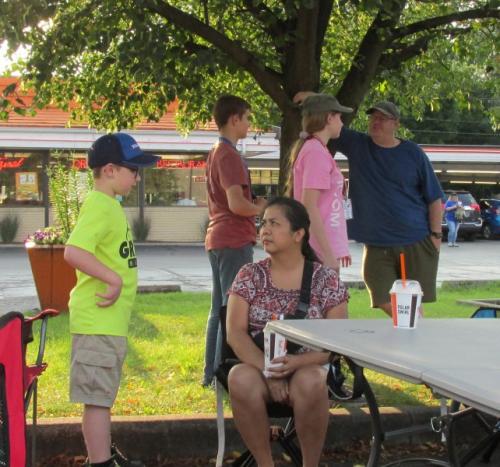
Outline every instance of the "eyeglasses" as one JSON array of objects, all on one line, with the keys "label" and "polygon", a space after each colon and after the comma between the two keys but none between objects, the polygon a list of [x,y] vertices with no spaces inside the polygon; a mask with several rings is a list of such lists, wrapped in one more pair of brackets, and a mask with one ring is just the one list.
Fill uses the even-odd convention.
[{"label": "eyeglasses", "polygon": [[119,165],[117,166],[122,167],[128,169],[133,175],[136,180],[139,174],[139,168],[135,167],[131,167],[123,165]]}]

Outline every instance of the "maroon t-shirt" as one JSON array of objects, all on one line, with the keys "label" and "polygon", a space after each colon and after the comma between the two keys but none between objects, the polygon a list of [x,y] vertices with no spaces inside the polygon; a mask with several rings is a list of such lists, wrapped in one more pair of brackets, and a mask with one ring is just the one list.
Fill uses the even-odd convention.
[{"label": "maroon t-shirt", "polygon": [[256,235],[255,218],[236,215],[230,211],[226,191],[230,187],[236,185],[242,186],[244,196],[251,202],[252,201],[250,177],[249,172],[236,149],[229,143],[221,141],[208,153],[206,169],[209,217],[209,223],[205,243],[206,250],[226,248],[238,248],[256,242]]}]

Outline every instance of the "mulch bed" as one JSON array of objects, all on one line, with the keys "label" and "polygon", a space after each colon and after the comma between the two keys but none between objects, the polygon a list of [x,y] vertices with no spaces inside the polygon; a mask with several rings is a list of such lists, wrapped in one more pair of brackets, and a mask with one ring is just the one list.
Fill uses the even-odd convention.
[{"label": "mulch bed", "polygon": [[[383,448],[381,456],[381,464],[386,463],[392,460],[397,460],[408,457],[439,458],[441,459],[446,458],[446,449],[442,444],[436,443],[425,443],[421,445],[405,445],[401,444],[388,446]],[[332,467],[337,466],[342,467],[364,465],[368,458],[369,448],[368,444],[363,442],[355,442],[347,448],[337,448],[333,450],[326,450],[323,457],[320,467]],[[194,457],[185,459],[150,459],[145,463],[149,467],[209,467],[215,465],[215,459],[199,458]],[[38,467],[81,467],[85,460],[84,456],[71,457],[65,456],[58,456],[40,463]],[[284,458],[274,460],[276,467],[290,467],[292,464]],[[233,458],[240,453],[230,453],[226,461],[226,465],[230,466]],[[420,465],[425,466],[425,460]]]}]

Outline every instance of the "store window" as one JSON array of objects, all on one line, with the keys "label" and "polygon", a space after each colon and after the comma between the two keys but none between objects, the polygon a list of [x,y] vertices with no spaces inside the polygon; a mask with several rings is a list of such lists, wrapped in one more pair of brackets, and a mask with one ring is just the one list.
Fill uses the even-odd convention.
[{"label": "store window", "polygon": [[279,174],[279,170],[264,170],[250,169],[250,173],[253,193],[257,196],[261,196],[269,199],[278,195]]},{"label": "store window", "polygon": [[[205,156],[163,156],[156,166],[144,169],[141,175],[141,180],[122,201],[123,206],[130,207],[139,207],[139,185],[144,184],[144,206],[207,206],[205,166]],[[69,163],[80,170],[87,170],[87,160],[85,154],[71,153],[58,153],[57,157],[61,160],[67,157]]]},{"label": "store window", "polygon": [[44,204],[42,187],[43,165],[43,155],[39,153],[11,152],[0,152],[0,207],[31,206],[40,206]]},{"label": "store window", "polygon": [[145,191],[145,204],[151,206],[207,206],[206,179],[205,171],[206,163],[204,156],[187,157],[185,156],[172,156],[162,156],[156,167],[146,170],[144,175]]},{"label": "store window", "polygon": [[[201,155],[197,156],[164,155],[155,167],[144,169],[142,175],[142,182],[144,186],[144,206],[207,206],[206,180],[205,169],[206,165],[205,156]],[[44,153],[7,152],[0,154],[0,207],[25,206],[44,206],[42,185],[44,172],[43,165]],[[76,168],[84,174],[88,170],[86,153],[67,151],[54,151],[50,153],[49,164],[62,163]],[[139,206],[139,184],[137,184],[123,200],[123,206],[134,207]]]}]

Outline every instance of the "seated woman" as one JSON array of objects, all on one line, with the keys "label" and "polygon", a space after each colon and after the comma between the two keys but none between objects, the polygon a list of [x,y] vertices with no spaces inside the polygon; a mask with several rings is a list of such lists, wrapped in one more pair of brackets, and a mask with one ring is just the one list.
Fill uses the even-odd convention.
[{"label": "seated woman", "polygon": [[252,339],[275,314],[295,314],[299,300],[304,263],[306,259],[314,262],[308,318],[347,318],[348,292],[333,269],[320,264],[308,242],[310,221],[306,210],[302,204],[290,198],[276,198],[269,203],[263,215],[260,236],[264,249],[269,255],[268,259],[242,266],[229,291],[227,322],[227,341],[242,363],[233,367],[229,374],[228,383],[235,423],[247,447],[252,453],[260,467],[274,466],[269,438],[269,423],[265,403],[274,402],[288,404],[293,408],[297,433],[303,456],[303,466],[308,467],[317,466],[321,456],[329,418],[329,405],[326,381],[327,372],[323,366],[329,359],[329,353],[301,349],[297,354],[276,358],[274,362],[282,362],[282,366],[266,378],[263,373],[264,365],[264,354]]}]

